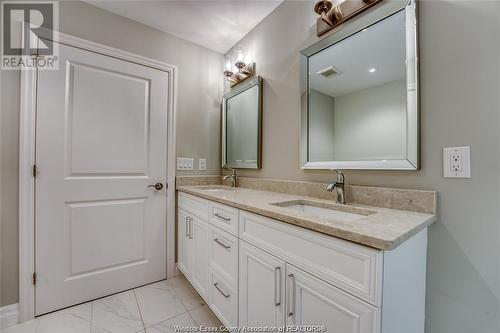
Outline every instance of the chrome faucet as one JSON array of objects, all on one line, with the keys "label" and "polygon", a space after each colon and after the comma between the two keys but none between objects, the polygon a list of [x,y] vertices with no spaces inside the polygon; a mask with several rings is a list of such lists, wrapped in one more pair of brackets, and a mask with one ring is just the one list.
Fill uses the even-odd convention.
[{"label": "chrome faucet", "polygon": [[236,170],[229,167],[225,167],[223,168],[232,171],[232,173],[231,175],[227,175],[223,177],[223,181],[224,180],[230,179],[233,188],[236,188],[238,184],[237,183],[237,174]]},{"label": "chrome faucet", "polygon": [[341,204],[345,204],[346,203],[345,196],[345,177],[343,173],[339,170],[331,170],[337,173],[336,177],[336,181],[328,185],[326,190],[332,193],[335,189],[337,194],[336,202]]}]

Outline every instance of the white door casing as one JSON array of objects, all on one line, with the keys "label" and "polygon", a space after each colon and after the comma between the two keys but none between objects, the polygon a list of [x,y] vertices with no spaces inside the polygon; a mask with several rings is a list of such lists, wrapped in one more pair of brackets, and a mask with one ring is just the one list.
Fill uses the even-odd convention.
[{"label": "white door casing", "polygon": [[[30,319],[35,315],[35,288],[28,283],[35,268],[35,256],[37,272],[36,315],[83,301],[165,278],[167,274],[167,260],[170,275],[174,267],[174,244],[166,242],[167,224],[169,241],[173,240],[174,186],[157,192],[146,187],[157,182],[173,184],[175,177],[172,160],[175,166],[174,117],[175,67],[101,45],[61,34],[60,39],[79,48],[61,45],[61,67],[59,71],[39,71],[38,97],[48,93],[49,98],[39,100],[37,113],[37,165],[39,173],[36,180],[36,255],[34,249],[35,233],[33,201],[30,194],[34,192],[34,180],[28,172],[34,162],[36,73],[23,73],[22,80],[20,163],[20,238],[20,308],[21,322]],[[46,81],[52,87],[44,91]],[[63,264],[50,266],[59,260]],[[99,54],[83,50],[96,50]],[[168,261],[166,256],[168,244],[169,250]]]}]

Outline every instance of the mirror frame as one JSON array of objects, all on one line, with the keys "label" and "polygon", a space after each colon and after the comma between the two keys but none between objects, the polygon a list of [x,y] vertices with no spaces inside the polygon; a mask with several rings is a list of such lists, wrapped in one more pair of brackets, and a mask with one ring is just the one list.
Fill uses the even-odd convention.
[{"label": "mirror frame", "polygon": [[[417,0],[392,0],[376,6],[361,17],[349,22],[334,33],[300,52],[300,69],[301,115],[301,169],[348,169],[383,170],[420,170],[420,128],[418,50]],[[355,34],[360,31],[402,11],[405,15],[406,37],[406,53],[407,57],[406,66],[407,97],[406,120],[406,158],[398,160],[370,160],[348,161],[326,161],[312,162],[308,160],[309,116],[309,57]]]},{"label": "mirror frame", "polygon": [[[261,76],[257,76],[245,82],[241,83],[223,96],[222,109],[222,166],[223,168],[227,167],[237,169],[261,169],[262,163],[262,120],[263,100],[262,96],[263,88],[263,80]],[[231,98],[255,86],[258,86],[258,117],[257,160],[256,164],[252,163],[236,165],[228,164],[226,160],[227,157],[226,146],[227,135],[226,130],[226,121],[227,101]]]}]

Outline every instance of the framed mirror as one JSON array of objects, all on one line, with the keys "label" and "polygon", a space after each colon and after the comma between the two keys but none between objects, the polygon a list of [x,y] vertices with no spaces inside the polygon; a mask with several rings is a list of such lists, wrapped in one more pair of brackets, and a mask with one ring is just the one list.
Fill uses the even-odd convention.
[{"label": "framed mirror", "polygon": [[263,79],[259,76],[242,83],[223,96],[222,115],[222,166],[227,167],[243,169],[261,169],[261,163],[262,110],[262,99]]},{"label": "framed mirror", "polygon": [[409,1],[395,1],[383,3],[360,18],[350,22],[340,30],[301,52],[301,84],[302,102],[301,143],[301,163],[303,169],[368,169],[417,170],[419,166],[419,127],[417,33],[416,4],[414,0]]}]

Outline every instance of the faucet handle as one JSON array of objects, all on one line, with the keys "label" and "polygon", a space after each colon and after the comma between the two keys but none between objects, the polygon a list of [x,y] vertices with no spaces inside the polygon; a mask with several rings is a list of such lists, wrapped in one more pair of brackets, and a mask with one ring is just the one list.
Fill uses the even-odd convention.
[{"label": "faucet handle", "polygon": [[344,183],[345,179],[344,173],[341,170],[335,169],[330,170],[336,172],[337,180],[336,182],[339,183]]}]

